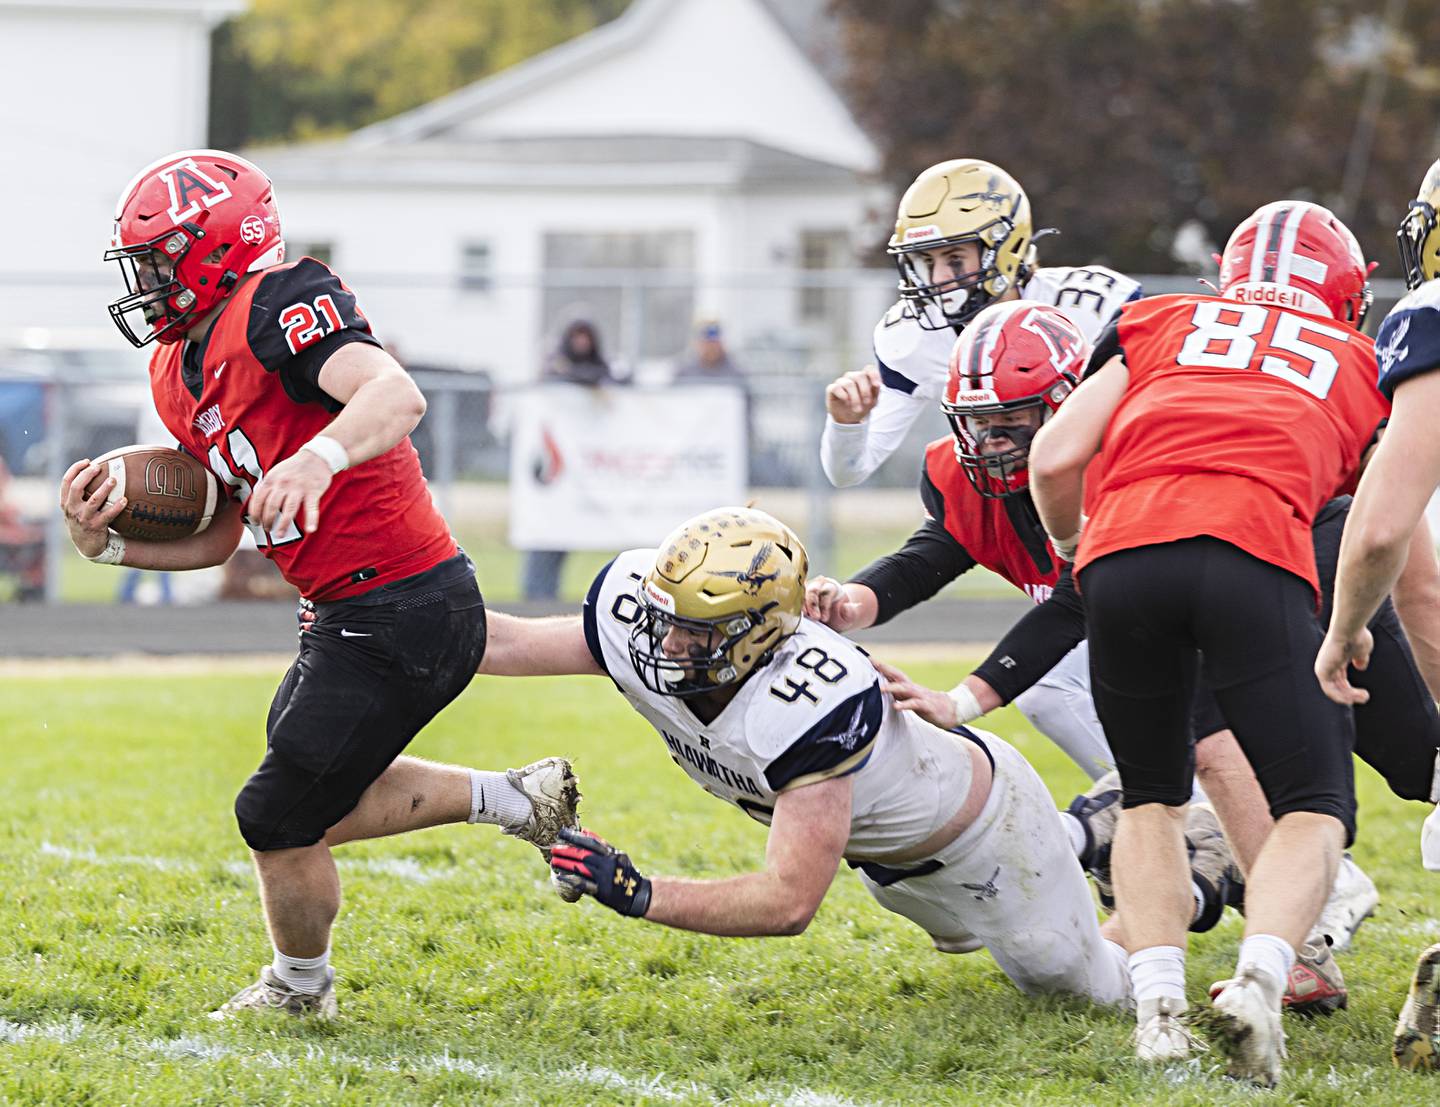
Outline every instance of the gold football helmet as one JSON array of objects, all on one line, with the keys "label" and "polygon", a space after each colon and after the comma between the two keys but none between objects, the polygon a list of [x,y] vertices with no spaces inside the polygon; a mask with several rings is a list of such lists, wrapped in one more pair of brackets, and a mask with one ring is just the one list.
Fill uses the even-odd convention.
[{"label": "gold football helmet", "polygon": [[1397,236],[1407,289],[1414,289],[1440,275],[1440,225],[1437,221],[1437,212],[1440,208],[1440,159],[1429,167],[1416,198],[1412,200],[1397,232]]},{"label": "gold football helmet", "polygon": [[629,652],[638,676],[649,690],[671,696],[694,696],[739,683],[768,660],[774,649],[797,630],[803,607],[809,557],[795,533],[769,514],[750,508],[719,508],[693,518],[671,533],[658,549],[655,563],[639,585],[640,613],[630,633]]},{"label": "gold football helmet", "polygon": [[[900,277],[898,291],[924,329],[961,328],[969,319],[1010,289],[1026,282],[1035,263],[1034,235],[1028,198],[1018,183],[1004,170],[979,159],[960,159],[939,163],[922,172],[902,197],[888,253],[895,258]],[[976,243],[980,250],[980,268],[941,282],[933,281],[928,252],[968,242]]]}]

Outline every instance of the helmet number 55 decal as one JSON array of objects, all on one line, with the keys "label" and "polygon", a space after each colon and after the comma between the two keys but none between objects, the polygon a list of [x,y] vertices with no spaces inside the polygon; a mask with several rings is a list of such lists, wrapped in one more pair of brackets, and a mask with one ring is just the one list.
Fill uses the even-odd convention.
[{"label": "helmet number 55 decal", "polygon": [[[1211,300],[1197,304],[1191,319],[1193,327],[1175,358],[1178,365],[1233,369],[1255,368],[1290,382],[1322,400],[1327,397],[1339,369],[1339,359],[1331,346],[1349,342],[1349,332],[1287,311],[1279,311],[1252,304],[1240,304]],[[1327,344],[1306,340],[1306,334]]]},{"label": "helmet number 55 decal", "polygon": [[330,295],[326,294],[318,297],[313,303],[298,302],[287,307],[279,313],[278,321],[284,331],[285,340],[291,353],[296,354],[324,336],[344,328],[339,313]]}]

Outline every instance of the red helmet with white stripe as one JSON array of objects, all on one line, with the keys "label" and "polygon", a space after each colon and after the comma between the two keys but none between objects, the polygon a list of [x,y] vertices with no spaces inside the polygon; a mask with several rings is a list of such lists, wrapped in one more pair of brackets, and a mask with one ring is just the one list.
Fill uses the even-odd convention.
[{"label": "red helmet with white stripe", "polygon": [[1367,280],[1369,269],[1354,235],[1331,211],[1317,204],[1296,200],[1281,200],[1264,205],[1234,230],[1220,258],[1220,295],[1233,300],[1285,307],[1331,317],[1359,330],[1373,297]]},{"label": "red helmet with white stripe", "polygon": [[[271,181],[258,167],[234,154],[213,150],[192,150],[169,155],[142,169],[122,191],[117,206],[112,247],[104,253],[104,260],[120,263],[128,293],[109,304],[110,315],[123,335],[138,348],[151,342],[174,343],[233,291],[243,274],[283,262],[284,244]],[[143,326],[129,317],[138,311],[143,317]]]},{"label": "red helmet with white stripe", "polygon": [[1063,312],[1053,306],[1022,300],[993,304],[977,314],[958,338],[952,350],[942,406],[953,428],[957,461],[975,489],[986,498],[1007,498],[1028,489],[1028,453],[1037,430],[1077,386],[1092,348],[1078,328]]}]

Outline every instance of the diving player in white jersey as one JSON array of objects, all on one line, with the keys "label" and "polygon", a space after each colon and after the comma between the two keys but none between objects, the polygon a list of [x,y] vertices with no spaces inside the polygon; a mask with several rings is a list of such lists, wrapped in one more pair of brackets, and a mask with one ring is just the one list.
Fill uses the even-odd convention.
[{"label": "diving player in white jersey", "polygon": [[985,946],[1015,985],[1028,994],[1069,992],[1106,1004],[1126,1004],[1130,979],[1124,948],[1102,936],[1088,886],[1045,786],[1017,750],[984,731],[946,732],[894,708],[866,654],[843,637],[802,617],[808,557],[795,534],[763,511],[725,507],[691,519],[658,548],[626,551],[599,573],[580,616],[539,621],[494,615],[482,675],[605,674],[659,733],[671,758],[701,787],[770,827],[764,869],[738,877],[705,881],[643,877],[628,857],[587,831],[570,834],[552,851],[552,872],[568,899],[586,893],[621,914],[698,932],[736,936],[799,934],[813,918],[842,860],[848,861],[879,904],[918,923],[941,952],[966,952]]},{"label": "diving player in white jersey", "polygon": [[898,266],[900,299],[881,319],[874,331],[875,365],[840,376],[826,388],[827,420],[821,443],[822,466],[833,485],[844,488],[864,482],[897,448],[922,411],[939,404],[946,382],[951,351],[958,333],[988,304],[1022,298],[1060,308],[1092,344],[1125,302],[1141,297],[1140,284],[1103,265],[1037,268],[1035,241],[1050,232],[1033,230],[1029,201],[1020,185],[1002,169],[979,159],[960,159],[940,163],[922,172],[902,197],[888,250]]},{"label": "diving player in white jersey", "polygon": [[[1430,165],[1415,200],[1411,201],[1397,233],[1408,293],[1382,322],[1376,343],[1380,390],[1393,400],[1390,420],[1357,491],[1342,538],[1331,619],[1314,667],[1326,695],[1341,703],[1364,703],[1369,693],[1351,686],[1349,665],[1366,666],[1375,644],[1367,623],[1395,583],[1406,560],[1411,539],[1440,480],[1440,438],[1435,429],[1440,413],[1440,213],[1440,162]],[[1422,952],[1396,1027],[1391,1054],[1396,1065],[1412,1069],[1440,1069],[1440,943]],[[1420,841],[1424,867],[1440,872],[1440,810],[1426,818]]]}]

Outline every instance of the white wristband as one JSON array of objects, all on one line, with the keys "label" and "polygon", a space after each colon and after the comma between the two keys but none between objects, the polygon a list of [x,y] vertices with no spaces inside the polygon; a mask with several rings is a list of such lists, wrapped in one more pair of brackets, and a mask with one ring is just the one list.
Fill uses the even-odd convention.
[{"label": "white wristband", "polygon": [[963,681],[948,693],[956,711],[956,724],[961,725],[980,717],[984,712],[975,694]]},{"label": "white wristband", "polygon": [[350,467],[350,460],[346,449],[336,440],[320,433],[301,446],[300,450],[308,450],[320,457],[329,467],[333,475]]},{"label": "white wristband", "polygon": [[117,565],[121,563],[126,549],[126,543],[124,537],[110,530],[107,536],[106,546],[99,553],[93,556],[85,555],[87,560],[97,564]]},{"label": "white wristband", "polygon": [[1047,533],[1050,543],[1057,554],[1066,561],[1073,562],[1088,518],[1082,513],[1080,518],[1079,525],[1073,534],[1065,538],[1057,538]]}]

